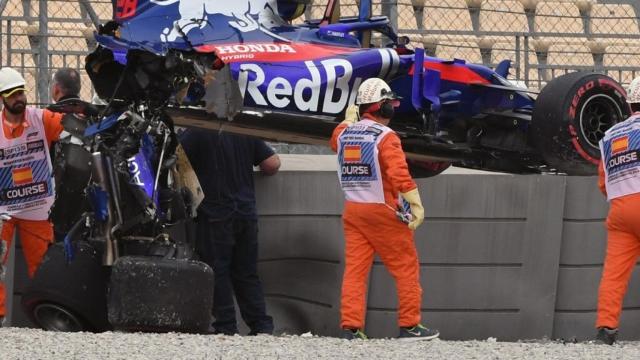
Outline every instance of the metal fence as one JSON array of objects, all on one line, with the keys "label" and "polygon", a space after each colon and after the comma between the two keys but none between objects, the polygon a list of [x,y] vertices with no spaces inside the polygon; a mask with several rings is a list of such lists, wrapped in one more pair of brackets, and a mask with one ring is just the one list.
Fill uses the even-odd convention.
[{"label": "metal fence", "polygon": [[[511,78],[522,82],[532,88],[540,88],[553,77],[570,71],[589,70],[604,72],[624,84],[628,84],[640,71],[640,2],[634,0],[507,0],[374,0],[372,14],[388,16],[399,34],[412,38],[412,46],[424,47],[430,55],[446,58],[459,58],[493,67],[503,59],[513,60]],[[95,46],[92,33],[98,24],[112,18],[112,3],[107,0],[73,0],[54,1],[0,0],[0,66],[11,66],[19,69],[24,75],[35,95],[30,99],[37,103],[48,102],[50,72],[58,68],[68,66],[81,69],[87,52]],[[300,20],[321,18],[328,0],[314,0]],[[341,16],[356,16],[358,12],[357,0],[340,0],[340,12]],[[90,98],[92,91],[89,79],[83,74],[83,97]]]},{"label": "metal fence", "polygon": [[[29,101],[36,103],[46,103],[49,99],[50,74],[57,69],[63,67],[72,67],[80,70],[84,68],[84,58],[95,45],[93,34],[98,25],[112,17],[112,6],[110,0],[89,1],[85,0],[73,1],[40,1],[18,0],[0,0],[0,66],[10,66],[19,70],[27,81],[27,89],[34,89]],[[89,99],[92,95],[91,84],[85,72],[81,70],[82,77],[82,96]]]},{"label": "metal fence", "polygon": [[[588,70],[606,73],[623,84],[627,84],[640,73],[640,1],[633,0],[411,0],[385,0],[373,2],[373,15],[387,15],[400,35],[408,35],[412,40],[413,46],[424,47],[429,55],[447,59],[458,58],[492,67],[502,60],[509,59],[513,62],[511,77],[533,88],[541,88],[548,80],[570,71]],[[327,0],[315,0],[305,16],[315,18],[321,17]],[[347,16],[357,14],[357,0],[342,0],[341,13]]]}]

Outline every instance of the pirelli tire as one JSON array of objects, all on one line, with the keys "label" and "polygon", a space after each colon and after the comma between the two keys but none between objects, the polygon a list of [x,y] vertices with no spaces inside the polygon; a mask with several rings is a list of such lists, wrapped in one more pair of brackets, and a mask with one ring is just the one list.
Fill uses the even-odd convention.
[{"label": "pirelli tire", "polygon": [[211,311],[213,295],[213,270],[206,264],[196,260],[141,256],[122,256],[115,261],[112,267],[107,305],[109,322],[117,330],[127,331],[168,332],[172,331],[192,333],[208,333],[211,322]]},{"label": "pirelli tire", "polygon": [[106,304],[107,284],[109,276],[109,268],[101,266],[101,255],[89,244],[85,242],[77,242],[75,248],[73,261],[69,262],[65,259],[63,244],[57,243],[50,246],[33,278],[23,292],[21,299],[23,310],[33,323],[44,330],[69,332],[78,331],[85,331],[98,332],[112,330],[107,320],[107,308]]},{"label": "pirelli tire", "polygon": [[630,114],[630,108],[626,102],[626,92],[616,81],[605,75],[586,72],[574,72],[555,78],[543,88],[536,101],[533,113],[531,128],[531,141],[551,170],[570,175],[594,175],[597,171],[597,164],[600,158],[599,142],[605,131],[615,124],[626,119]]}]

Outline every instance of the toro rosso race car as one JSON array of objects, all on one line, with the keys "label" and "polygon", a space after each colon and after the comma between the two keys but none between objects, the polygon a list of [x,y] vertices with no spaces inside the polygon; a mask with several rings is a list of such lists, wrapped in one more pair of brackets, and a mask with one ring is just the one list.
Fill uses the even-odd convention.
[{"label": "toro rosso race car", "polygon": [[[399,133],[415,176],[431,176],[443,171],[449,163],[472,168],[518,173],[559,172],[574,175],[593,174],[599,157],[598,142],[606,129],[629,114],[624,91],[615,81],[603,75],[591,73],[573,73],[552,80],[539,95],[515,86],[506,80],[511,62],[503,61],[494,70],[457,59],[439,59],[425,56],[421,49],[409,50],[406,37],[398,37],[385,17],[371,17],[371,0],[360,1],[359,17],[339,18],[334,17],[337,1],[329,1],[323,18],[295,26],[290,22],[302,14],[309,0],[242,0],[233,2],[161,0],[130,0],[115,2],[114,20],[104,25],[96,36],[100,47],[87,59],[87,69],[99,95],[108,100],[116,99],[126,102],[146,102],[165,107],[177,125],[219,129],[221,125],[228,131],[250,134],[273,140],[323,145],[347,106],[354,103],[358,86],[365,78],[378,77],[385,79],[404,100],[390,126]],[[389,41],[383,48],[373,48],[371,44],[372,32]]]},{"label": "toro rosso race car", "polygon": [[[611,125],[626,118],[630,113],[624,89],[609,77],[594,73],[572,73],[554,79],[538,94],[516,86],[507,79],[511,62],[505,60],[493,69],[456,59],[441,59],[425,56],[422,49],[409,50],[408,38],[397,36],[386,17],[371,17],[371,0],[360,0],[358,17],[335,18],[338,0],[329,0],[323,18],[294,26],[291,21],[302,14],[309,0],[239,0],[235,1],[121,0],[114,3],[114,19],[100,28],[97,35],[98,49],[87,58],[87,69],[99,95],[108,101],[143,102],[155,107],[164,107],[176,125],[228,130],[280,141],[314,144],[324,144],[347,107],[354,102],[359,84],[365,79],[379,77],[387,80],[403,101],[390,125],[399,135],[415,176],[433,176],[452,163],[464,167],[516,173],[556,172],[577,175],[594,174],[599,157],[598,141]],[[371,43],[372,33],[389,41],[384,47],[374,48]]]}]

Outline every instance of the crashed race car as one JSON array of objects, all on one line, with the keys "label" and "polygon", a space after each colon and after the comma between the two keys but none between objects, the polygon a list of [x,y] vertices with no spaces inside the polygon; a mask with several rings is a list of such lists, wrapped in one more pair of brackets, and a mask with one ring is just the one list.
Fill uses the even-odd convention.
[{"label": "crashed race car", "polygon": [[[209,301],[211,294],[211,270],[195,259],[186,246],[169,235],[171,226],[189,216],[177,216],[193,205],[190,192],[176,185],[178,149],[173,125],[247,134],[277,141],[326,145],[332,131],[354,100],[359,86],[366,78],[383,77],[403,99],[390,125],[399,135],[415,177],[435,176],[450,165],[515,173],[553,172],[574,175],[594,174],[599,157],[598,142],[608,128],[631,114],[623,88],[611,78],[600,74],[580,72],[560,76],[548,83],[538,95],[507,80],[511,62],[505,60],[493,69],[459,60],[428,57],[421,48],[411,49],[407,38],[397,36],[386,17],[371,17],[371,0],[361,0],[358,17],[337,18],[338,0],[329,0],[323,18],[292,26],[292,21],[303,13],[310,0],[248,0],[234,1],[131,0],[114,2],[114,19],[101,26],[96,36],[98,46],[86,59],[86,68],[97,94],[107,105],[95,110],[83,102],[58,106],[57,111],[84,114],[87,127],[69,117],[64,129],[76,139],[68,142],[59,167],[53,222],[66,233],[65,242],[52,247],[22,300],[29,317],[41,327],[54,330],[167,330],[207,332]],[[75,209],[70,199],[87,204],[86,211],[62,211],[57,209]],[[378,48],[372,46],[373,36],[388,42]],[[187,299],[178,295],[190,292],[186,289],[200,289]],[[69,253],[75,253],[76,259],[70,262]]]},{"label": "crashed race car", "polygon": [[[234,5],[211,1],[150,0],[118,2],[113,21],[103,26],[97,36],[99,47],[87,60],[87,70],[100,97],[148,102],[164,107],[177,125],[239,132],[279,141],[324,145],[337,121],[341,119],[347,106],[354,103],[358,86],[365,79],[377,76],[388,81],[394,91],[404,98],[390,125],[400,136],[415,176],[432,176],[445,169],[447,164],[486,170],[519,173],[557,172],[572,175],[592,175],[599,157],[598,142],[605,130],[630,114],[624,89],[606,75],[585,72],[571,73],[554,79],[538,94],[516,86],[508,80],[510,63],[507,59],[493,69],[456,59],[441,59],[424,56],[423,49],[410,50],[407,37],[398,37],[386,17],[371,17],[371,1],[360,1],[359,17],[334,19],[339,0],[329,1],[323,18],[294,26],[290,22],[302,14],[309,0],[243,0]],[[385,47],[372,48],[372,37],[381,38]]]}]

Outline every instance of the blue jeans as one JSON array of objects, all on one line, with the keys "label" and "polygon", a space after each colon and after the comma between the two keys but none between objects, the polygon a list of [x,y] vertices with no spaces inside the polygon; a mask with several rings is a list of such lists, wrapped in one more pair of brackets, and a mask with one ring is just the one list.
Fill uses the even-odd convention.
[{"label": "blue jeans", "polygon": [[210,220],[203,216],[199,216],[197,225],[196,250],[201,259],[212,267],[214,271],[214,288],[213,309],[212,313],[215,318],[213,325],[215,333],[230,334],[238,333],[235,315],[234,294],[239,307],[241,316],[250,329],[250,335],[273,332],[273,319],[266,314],[266,308],[262,286],[257,273],[257,264],[258,252],[257,235],[258,229],[256,220],[239,219]]}]

